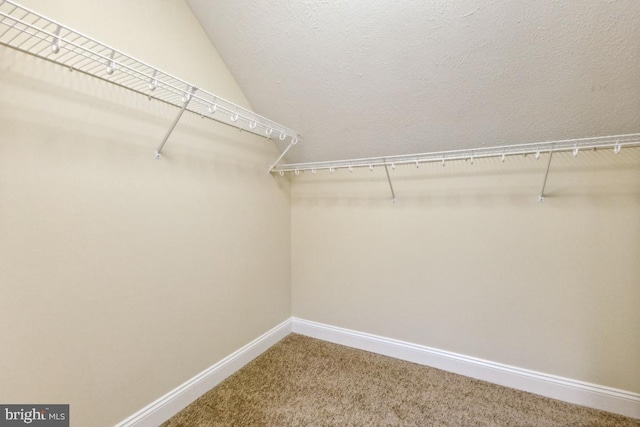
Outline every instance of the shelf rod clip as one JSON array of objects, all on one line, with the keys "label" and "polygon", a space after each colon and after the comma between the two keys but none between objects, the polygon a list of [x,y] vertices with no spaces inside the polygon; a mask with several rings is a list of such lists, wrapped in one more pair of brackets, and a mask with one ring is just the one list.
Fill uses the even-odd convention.
[{"label": "shelf rod clip", "polygon": [[60,49],[60,39],[61,25],[58,25],[56,30],[54,34],[54,38],[51,47],[52,51],[56,54],[59,53]]}]

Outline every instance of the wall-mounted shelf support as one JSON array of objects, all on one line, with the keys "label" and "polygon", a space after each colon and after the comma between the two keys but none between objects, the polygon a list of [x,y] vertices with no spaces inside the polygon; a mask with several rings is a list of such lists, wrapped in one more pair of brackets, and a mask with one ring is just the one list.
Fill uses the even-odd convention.
[{"label": "wall-mounted shelf support", "polygon": [[156,159],[161,159],[161,152],[163,148],[169,137],[173,131],[179,120],[186,109],[191,99],[192,94],[195,92],[196,88],[190,87],[187,93],[185,94],[184,103],[165,136],[156,151],[155,155]]},{"label": "wall-mounted shelf support", "polygon": [[540,194],[538,198],[538,201],[542,203],[545,199],[545,197],[544,193],[550,168],[552,158],[553,154],[553,151],[550,151],[548,161],[544,178],[542,188]]},{"label": "wall-mounted shelf support", "polygon": [[72,71],[77,71],[165,103],[178,107],[180,111],[169,132],[156,152],[157,159],[164,144],[184,111],[189,111],[198,115],[254,134],[269,139],[298,141],[302,138],[301,134],[238,105],[200,88],[195,92],[196,86],[152,66],[22,6],[11,0],[0,0],[0,45],[61,65]]},{"label": "wall-mounted shelf support", "polygon": [[268,171],[267,173],[270,174],[280,161],[286,154],[292,146],[296,144],[297,142],[297,138],[293,138],[289,144],[277,159],[273,164],[269,166]]},{"label": "wall-mounted shelf support", "polygon": [[391,192],[392,196],[392,202],[395,203],[397,202],[396,197],[392,183],[388,169],[387,165],[385,164],[384,166],[386,174]]}]

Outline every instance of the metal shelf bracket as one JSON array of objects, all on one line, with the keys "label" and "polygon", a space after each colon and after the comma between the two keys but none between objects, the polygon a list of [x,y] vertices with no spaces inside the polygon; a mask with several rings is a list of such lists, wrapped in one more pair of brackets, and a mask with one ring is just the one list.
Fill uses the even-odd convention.
[{"label": "metal shelf bracket", "polygon": [[397,201],[396,197],[392,183],[388,169],[387,165],[385,162],[384,166],[387,178],[392,196],[392,203],[394,203],[394,205]]},{"label": "metal shelf bracket", "polygon": [[545,201],[545,196],[544,194],[548,176],[550,168],[553,152],[554,151],[549,151],[549,157],[543,182],[542,188],[540,193],[538,197],[538,201],[541,203]]},{"label": "metal shelf bracket", "polygon": [[192,95],[195,91],[197,89],[193,87],[189,87],[183,99],[183,104],[178,114],[175,118],[168,131],[159,146],[155,153],[155,159],[161,159],[161,152],[169,137],[173,131],[182,115],[186,109],[188,105],[191,100]]},{"label": "metal shelf bracket", "polygon": [[290,148],[298,142],[298,138],[292,138],[291,142],[289,144],[277,159],[273,164],[269,166],[267,174],[270,174],[280,161],[286,154],[290,149]]}]

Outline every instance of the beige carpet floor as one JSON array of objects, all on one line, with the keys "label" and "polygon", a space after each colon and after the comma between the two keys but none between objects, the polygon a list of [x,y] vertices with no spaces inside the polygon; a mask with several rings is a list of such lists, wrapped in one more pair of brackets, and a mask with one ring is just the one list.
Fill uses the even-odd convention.
[{"label": "beige carpet floor", "polygon": [[633,419],[574,405],[427,367],[294,334],[291,334],[252,362],[210,391],[165,423],[163,427],[245,426],[546,426],[640,426],[640,420]]}]

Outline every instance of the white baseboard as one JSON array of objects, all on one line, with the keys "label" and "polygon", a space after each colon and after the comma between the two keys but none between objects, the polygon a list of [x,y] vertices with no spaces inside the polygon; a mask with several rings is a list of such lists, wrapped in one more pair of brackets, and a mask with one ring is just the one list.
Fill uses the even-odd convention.
[{"label": "white baseboard", "polygon": [[419,345],[296,318],[292,318],[292,332],[331,342],[436,368],[532,393],[576,404],[640,419],[640,394],[598,385],[542,373]]},{"label": "white baseboard", "polygon": [[174,415],[292,332],[335,343],[416,363],[564,401],[640,419],[640,394],[542,373],[419,345],[292,317],[176,388],[118,424],[114,427],[156,427]]},{"label": "white baseboard", "polygon": [[179,386],[115,426],[116,427],[156,427],[170,418],[205,393],[234,373],[282,339],[291,333],[291,318],[290,318],[238,350]]}]

